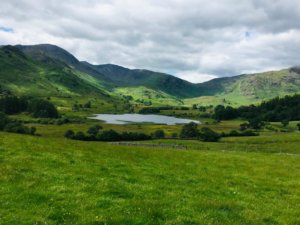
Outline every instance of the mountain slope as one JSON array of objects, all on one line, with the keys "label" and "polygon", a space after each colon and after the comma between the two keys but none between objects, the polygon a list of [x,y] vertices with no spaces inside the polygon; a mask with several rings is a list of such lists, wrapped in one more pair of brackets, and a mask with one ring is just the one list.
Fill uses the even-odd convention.
[{"label": "mountain slope", "polygon": [[65,50],[55,45],[42,44],[40,45],[33,45],[27,46],[19,45],[15,46],[22,51],[27,56],[42,63],[50,65],[57,65],[68,66],[81,72],[91,75],[103,83],[107,89],[111,89],[115,87],[124,87],[141,86],[165,92],[167,94],[182,98],[195,96],[199,95],[199,90],[196,85],[170,75],[146,70],[132,70],[119,66],[110,64],[102,65],[93,65],[87,62],[81,62]]},{"label": "mountain slope", "polygon": [[110,64],[100,65],[93,65],[87,62],[82,62],[65,50],[55,45],[42,44],[38,45],[25,46],[21,45],[14,46],[2,46],[0,49],[0,92],[11,91],[20,94],[32,94],[42,96],[82,96],[86,95],[107,96],[108,93],[118,96],[121,94],[128,95],[132,93],[141,100],[149,101],[149,98],[155,98],[155,96],[161,96],[159,102],[163,104],[164,98],[170,100],[170,102],[180,102],[180,99],[187,99],[184,103],[191,104],[197,103],[214,104],[229,104],[236,105],[253,103],[279,96],[300,92],[300,68],[296,67],[279,71],[274,71],[256,74],[235,76],[233,77],[219,78],[200,84],[194,84],[170,75],[146,70],[130,69],[115,65]]},{"label": "mountain slope", "polygon": [[288,95],[300,92],[300,70],[296,67],[291,68],[278,71],[273,71],[261,73],[222,78],[218,78],[198,85],[202,92],[200,97],[189,99],[185,101],[188,104],[204,102],[207,104],[229,104],[237,105],[254,103],[280,96]]},{"label": "mountain slope", "polygon": [[34,60],[25,55],[20,49],[12,46],[5,46],[0,48],[0,85],[2,89],[6,89],[17,94],[33,95],[38,96],[58,96],[62,97],[77,96],[84,94],[91,94],[93,93],[100,96],[108,96],[104,89],[101,89],[101,85],[98,80],[94,79],[91,75],[81,73],[61,63],[53,63],[56,61],[49,57],[47,64],[44,64]]}]

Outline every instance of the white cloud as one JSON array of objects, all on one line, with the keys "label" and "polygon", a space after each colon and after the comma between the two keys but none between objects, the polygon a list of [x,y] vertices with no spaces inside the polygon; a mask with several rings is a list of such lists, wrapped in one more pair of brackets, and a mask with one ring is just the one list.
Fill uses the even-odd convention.
[{"label": "white cloud", "polygon": [[196,82],[208,79],[212,76],[230,76],[252,71],[262,71],[272,68],[280,68],[300,64],[300,0],[240,0],[238,4],[235,0],[210,1],[206,0],[90,0],[53,0],[49,1],[27,0],[10,0],[1,3],[0,12],[1,16],[0,27],[7,27],[13,29],[13,33],[5,32],[0,32],[0,44],[31,44],[46,43],[55,44],[64,48],[72,53],[81,60],[85,60],[96,63],[113,63],[134,68],[142,68],[160,71],[173,71],[181,77]]},{"label": "white cloud", "polygon": [[218,77],[214,75],[198,73],[194,71],[187,71],[180,73],[176,74],[176,76],[180,78],[188,81],[194,83],[203,83],[203,82],[211,80],[216,78]]}]

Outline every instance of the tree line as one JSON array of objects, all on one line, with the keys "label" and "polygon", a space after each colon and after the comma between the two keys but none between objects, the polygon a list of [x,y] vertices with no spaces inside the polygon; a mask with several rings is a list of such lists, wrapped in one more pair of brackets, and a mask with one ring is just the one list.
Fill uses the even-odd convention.
[{"label": "tree line", "polygon": [[120,133],[112,129],[108,130],[103,130],[102,126],[98,125],[97,125],[90,127],[86,132],[82,132],[82,131],[75,132],[72,130],[68,130],[66,131],[64,136],[68,139],[78,140],[89,141],[107,141],[111,142],[118,141],[133,141],[148,140],[152,139],[152,137],[143,133],[133,132],[124,132]]},{"label": "tree line", "polygon": [[17,121],[14,121],[8,118],[8,116],[4,113],[0,111],[0,131],[25,134],[35,135],[36,131],[36,128],[34,127],[30,127],[24,126],[21,122]]},{"label": "tree line", "polygon": [[295,121],[300,120],[300,94],[296,94],[292,96],[286,96],[282,98],[277,97],[268,101],[263,102],[259,105],[255,106],[256,105],[243,106],[236,108],[229,106],[226,107],[222,105],[218,105],[214,110],[214,118],[218,120],[228,120],[232,119],[241,118],[249,120],[257,120],[271,122],[280,122],[285,120],[288,121],[294,120]]},{"label": "tree line", "polygon": [[58,118],[59,114],[55,106],[50,102],[46,100],[37,98],[29,97],[6,96],[5,96],[0,98],[0,111],[8,115],[15,114],[23,112],[27,112],[31,114],[33,117],[40,118]]}]

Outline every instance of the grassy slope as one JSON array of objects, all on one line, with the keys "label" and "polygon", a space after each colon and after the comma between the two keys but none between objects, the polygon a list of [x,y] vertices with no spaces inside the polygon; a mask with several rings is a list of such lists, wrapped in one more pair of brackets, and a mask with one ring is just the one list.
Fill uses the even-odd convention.
[{"label": "grassy slope", "polygon": [[179,99],[175,97],[158,90],[157,91],[146,87],[141,86],[139,87],[132,87],[118,88],[114,89],[114,93],[133,97],[134,101],[139,100],[143,100],[148,102],[150,101],[155,105],[160,105],[164,106],[169,105],[175,106],[173,105],[180,105],[184,103]]},{"label": "grassy slope", "polygon": [[204,96],[193,98],[185,99],[185,104],[199,104],[206,105],[229,104],[237,106],[254,103],[258,103],[264,100],[267,100],[279,96],[283,96],[300,92],[300,74],[290,70],[289,68],[284,70],[267,72],[263,73],[226,78],[217,79],[198,85],[202,88]]},{"label": "grassy slope", "polygon": [[86,95],[91,94],[96,94],[100,96],[105,96],[106,94],[102,84],[97,80],[91,76],[72,69],[70,67],[58,65],[55,66],[34,61],[24,55],[21,51],[14,47],[7,46],[0,48],[0,65],[1,69],[0,74],[0,84],[17,94],[24,94],[36,96],[58,96],[62,97]]},{"label": "grassy slope", "polygon": [[[85,97],[95,96],[100,99],[105,98],[106,93],[110,93],[114,87],[117,93],[124,93],[133,92],[135,96],[145,100],[151,96],[153,103],[159,105],[163,103],[177,105],[182,103],[178,98],[188,98],[183,102],[187,105],[196,104],[208,105],[225,104],[230,104],[236,106],[246,104],[255,103],[275,97],[300,92],[300,70],[296,68],[293,70],[288,69],[279,71],[217,79],[200,84],[192,84],[169,75],[145,70],[132,70],[114,65],[103,65],[95,66],[84,62],[80,62],[72,55],[66,51],[56,46],[48,45],[39,45],[35,46],[18,46],[16,47],[8,46],[0,48],[0,90],[4,89],[8,89],[18,94],[28,94],[38,96],[57,96],[62,97],[87,96]],[[113,102],[110,98],[107,102]]]},{"label": "grassy slope", "polygon": [[78,103],[83,104],[90,100],[95,109],[94,112],[108,112],[114,109],[114,111],[119,111],[113,108],[114,105],[122,105],[121,101],[114,97],[111,97],[104,87],[106,85],[92,76],[74,69],[65,65],[59,64],[52,65],[50,62],[45,63],[39,62],[25,56],[18,48],[8,46],[0,48],[0,90],[8,90],[17,95],[26,95],[38,97],[51,97],[51,99],[55,104],[61,108],[65,108],[70,111],[73,104]]},{"label": "grassy slope", "polygon": [[[97,143],[64,140],[61,136],[66,126],[40,125],[38,130],[42,137],[35,137],[4,133],[0,133],[0,214],[1,224],[145,224],[298,224],[300,216],[299,211],[300,194],[299,190],[300,180],[300,156],[274,154],[269,152],[285,152],[300,154],[298,147],[300,143],[299,134],[292,134],[243,138],[226,138],[220,143],[205,143],[194,141],[178,142],[190,146],[188,151],[178,150],[115,146],[108,143]],[[167,140],[158,142],[175,143]]]}]

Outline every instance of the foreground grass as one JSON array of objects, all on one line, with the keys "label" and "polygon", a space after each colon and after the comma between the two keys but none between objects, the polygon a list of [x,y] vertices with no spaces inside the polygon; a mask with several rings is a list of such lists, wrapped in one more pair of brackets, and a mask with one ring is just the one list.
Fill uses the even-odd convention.
[{"label": "foreground grass", "polygon": [[[213,144],[205,144],[208,148],[196,148],[197,142],[187,142],[189,146],[188,151],[136,147],[116,146],[106,143],[71,141],[52,136],[44,137],[35,137],[4,133],[0,133],[0,224],[163,224],[300,224],[300,218],[299,208],[300,204],[300,157],[293,155],[282,155],[260,152],[246,152],[241,148],[234,152],[228,151],[224,152]],[[236,140],[229,139],[226,144],[235,145]],[[255,141],[251,140],[259,145],[261,136]],[[297,143],[297,137],[289,137]]]}]

